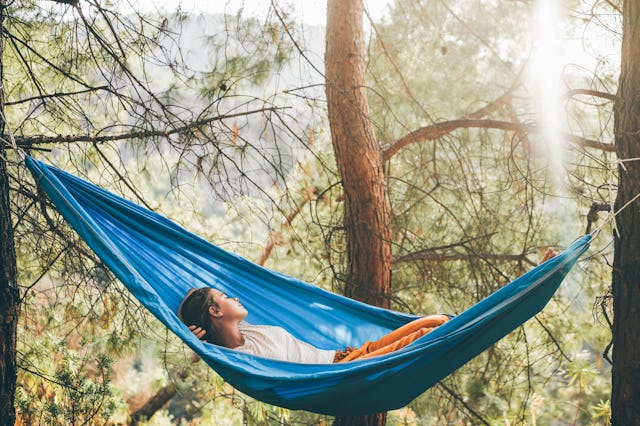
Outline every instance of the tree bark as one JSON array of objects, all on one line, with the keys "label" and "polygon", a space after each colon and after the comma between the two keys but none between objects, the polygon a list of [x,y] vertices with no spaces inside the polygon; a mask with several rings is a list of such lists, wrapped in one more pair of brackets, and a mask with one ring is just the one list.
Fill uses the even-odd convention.
[{"label": "tree bark", "polygon": [[[345,292],[346,296],[378,306],[389,307],[391,268],[390,209],[386,189],[383,165],[383,155],[374,133],[370,116],[365,77],[363,18],[363,5],[361,0],[329,0],[327,10],[326,47],[325,59],[328,112],[333,147],[345,197],[344,225],[347,253]],[[386,414],[375,414],[370,416],[337,418],[335,425],[384,425]]]},{"label": "tree bark", "polygon": [[142,421],[149,420],[154,414],[168,403],[177,393],[176,384],[172,383],[163,387],[146,402],[143,406],[131,413],[130,423],[132,426],[140,424]]},{"label": "tree bark", "polygon": [[[19,314],[19,294],[17,284],[17,267],[9,200],[9,183],[6,160],[5,142],[0,140],[0,322],[2,329],[2,336],[0,340],[0,418],[4,424],[14,424],[16,419],[14,404],[14,399],[16,384],[16,333]],[[0,31],[3,27],[6,5],[4,1],[0,1]],[[3,44],[0,40],[0,81],[3,81]],[[0,87],[0,111],[4,112],[4,90]],[[0,116],[0,134],[5,135],[5,127],[4,119]]]},{"label": "tree bark", "polygon": [[19,314],[19,295],[17,287],[17,272],[13,233],[9,205],[9,188],[8,177],[5,159],[6,155],[3,143],[0,143],[0,288],[0,322],[2,329],[2,336],[0,340],[0,418],[7,424],[14,424],[15,420],[14,397],[16,385],[16,333]]},{"label": "tree bark", "polygon": [[336,418],[332,426],[384,426],[386,423],[386,413],[379,413],[363,416],[349,416]]},{"label": "tree bark", "polygon": [[347,252],[346,295],[365,302],[385,307],[389,307],[390,272],[391,268],[390,213],[384,176],[382,151],[376,139],[371,122],[365,82],[364,40],[362,23],[363,7],[361,0],[329,0],[327,14],[326,58],[326,87],[330,128],[338,169],[341,176],[345,199],[344,225],[346,236]]},{"label": "tree bark", "polygon": [[[615,238],[615,249],[612,280],[614,314],[613,331],[613,357],[611,406],[612,410],[612,424],[617,425],[640,425],[640,201],[636,200],[634,203],[622,210],[616,218],[619,234]],[[615,104],[615,137],[618,159],[637,159],[640,154],[640,3],[634,0],[624,0],[623,5],[623,32],[621,70],[618,92],[618,99]],[[627,204],[640,190],[640,161],[630,161],[619,167],[618,191],[615,205],[616,211]]]}]

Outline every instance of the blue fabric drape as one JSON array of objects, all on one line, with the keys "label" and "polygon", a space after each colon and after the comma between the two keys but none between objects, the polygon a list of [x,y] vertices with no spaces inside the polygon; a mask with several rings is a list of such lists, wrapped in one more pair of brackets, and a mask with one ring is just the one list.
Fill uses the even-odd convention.
[{"label": "blue fabric drape", "polygon": [[25,163],[58,210],[104,263],[142,304],[235,388],[257,399],[274,405],[332,415],[357,415],[396,409],[406,404],[537,313],[544,307],[576,261],[588,248],[591,236],[583,236],[556,257],[525,274],[414,343],[389,355],[341,364],[309,365],[277,361],[249,355],[199,341],[176,316],[177,307],[188,288],[210,286],[240,299],[249,312],[247,319],[251,323],[277,325],[285,328],[295,336],[320,348],[341,349],[348,345],[355,346],[379,337],[412,320],[414,316],[370,306],[326,291],[291,277],[268,270],[220,248],[192,234],[165,218],[63,171],[27,157]]}]

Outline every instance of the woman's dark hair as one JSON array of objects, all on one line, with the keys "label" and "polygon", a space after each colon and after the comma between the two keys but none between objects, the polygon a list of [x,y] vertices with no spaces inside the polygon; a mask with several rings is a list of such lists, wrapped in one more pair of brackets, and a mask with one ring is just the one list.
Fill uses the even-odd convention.
[{"label": "woman's dark hair", "polygon": [[208,343],[218,344],[218,337],[213,322],[209,313],[209,307],[213,306],[217,310],[219,307],[211,295],[209,286],[189,292],[183,300],[178,310],[178,317],[188,326],[194,325],[201,328],[206,331],[204,338]]}]

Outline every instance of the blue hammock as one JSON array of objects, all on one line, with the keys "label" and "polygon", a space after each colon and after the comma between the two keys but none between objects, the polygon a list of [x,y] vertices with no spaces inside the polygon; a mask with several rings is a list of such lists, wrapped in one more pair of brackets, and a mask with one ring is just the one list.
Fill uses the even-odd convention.
[{"label": "blue hammock", "polygon": [[261,358],[199,341],[176,316],[176,310],[185,292],[192,287],[211,286],[240,299],[249,312],[247,322],[281,326],[298,338],[323,349],[339,349],[379,338],[416,317],[371,306],[331,293],[288,276],[271,271],[228,252],[192,234],[165,218],[65,172],[27,157],[25,163],[58,210],[105,264],[143,305],[190,347],[225,380],[242,392],[268,404],[337,416],[366,414],[400,408],[483,351],[537,313],[545,306],[575,262],[588,248],[591,236],[583,236],[562,253],[525,274],[414,343],[394,353],[364,360],[338,364],[305,365]]}]

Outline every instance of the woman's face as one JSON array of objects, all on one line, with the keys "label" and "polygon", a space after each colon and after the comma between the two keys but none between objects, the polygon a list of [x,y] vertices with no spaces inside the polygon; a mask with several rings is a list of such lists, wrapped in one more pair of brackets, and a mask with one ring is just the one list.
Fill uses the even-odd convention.
[{"label": "woman's face", "polygon": [[236,320],[240,321],[246,317],[248,313],[246,309],[241,304],[237,298],[230,298],[225,294],[215,289],[210,289],[211,296],[218,306],[218,312],[222,313],[223,317],[227,320]]}]

